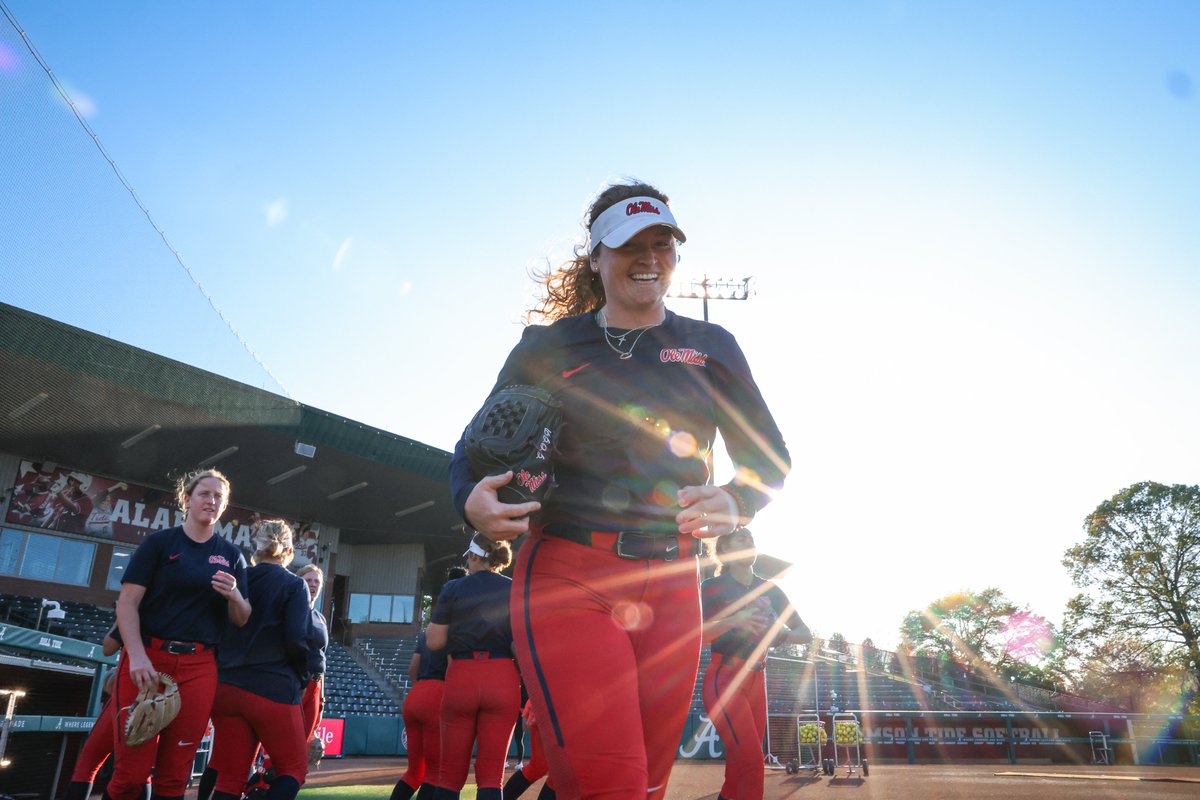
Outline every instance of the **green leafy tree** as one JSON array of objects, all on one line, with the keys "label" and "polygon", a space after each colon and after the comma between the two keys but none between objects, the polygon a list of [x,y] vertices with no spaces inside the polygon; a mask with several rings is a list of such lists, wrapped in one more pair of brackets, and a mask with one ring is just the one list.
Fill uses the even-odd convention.
[{"label": "green leafy tree", "polygon": [[999,656],[998,638],[1009,616],[1017,611],[1017,607],[997,588],[989,587],[981,592],[963,591],[947,595],[932,602],[924,609],[910,611],[903,620],[900,632],[902,642],[913,655],[934,659],[944,658],[961,663],[994,663]]},{"label": "green leafy tree", "polygon": [[1044,682],[1043,665],[1049,662],[1056,643],[1055,631],[1045,618],[1015,604],[999,588],[989,587],[980,592],[962,591],[937,599],[924,609],[908,612],[902,623],[900,633],[904,646],[911,654],[942,662],[953,662],[994,671],[1001,674]]},{"label": "green leafy tree", "polygon": [[1146,481],[1130,486],[1099,505],[1085,520],[1086,540],[1066,551],[1063,561],[1076,585],[1086,591],[1070,601],[1067,618],[1074,655],[1081,668],[1107,669],[1119,674],[1122,660],[1142,665],[1138,669],[1168,669],[1173,665],[1185,676],[1181,688],[1184,707],[1195,698],[1200,679],[1200,523],[1200,486],[1170,485]]}]

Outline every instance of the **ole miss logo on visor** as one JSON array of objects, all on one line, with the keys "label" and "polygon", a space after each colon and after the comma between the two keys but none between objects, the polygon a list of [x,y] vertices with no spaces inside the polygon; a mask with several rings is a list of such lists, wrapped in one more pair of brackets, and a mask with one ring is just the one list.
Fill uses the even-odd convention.
[{"label": "ole miss logo on visor", "polygon": [[652,213],[656,215],[661,215],[661,210],[657,207],[647,201],[642,201],[638,202],[631,202],[626,205],[626,215],[631,216],[642,213]]}]

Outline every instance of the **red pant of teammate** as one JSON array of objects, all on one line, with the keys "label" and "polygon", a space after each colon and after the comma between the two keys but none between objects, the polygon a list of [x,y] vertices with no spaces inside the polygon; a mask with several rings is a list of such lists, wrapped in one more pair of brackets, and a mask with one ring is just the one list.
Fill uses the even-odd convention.
[{"label": "red pant of teammate", "polygon": [[155,669],[170,675],[177,683],[181,702],[179,714],[158,736],[132,748],[125,743],[123,733],[129,707],[136,699],[137,689],[130,676],[127,655],[122,655],[112,701],[117,712],[114,716],[115,754],[114,773],[105,793],[114,800],[132,800],[141,796],[145,784],[153,769],[155,797],[183,797],[190,775],[196,750],[204,734],[213,702],[217,676],[213,650],[185,655],[170,654],[160,650],[161,640],[153,639],[145,651]]},{"label": "red pant of teammate", "polygon": [[323,716],[324,696],[323,675],[307,682],[304,689],[301,702],[303,726],[306,733],[305,744],[311,739]]},{"label": "red pant of teammate", "polygon": [[525,762],[521,771],[524,777],[532,784],[539,780],[548,773],[549,768],[545,753],[545,749],[541,742],[538,722],[534,721],[526,721],[526,727],[529,732],[530,740],[529,760]]},{"label": "red pant of teammate", "polygon": [[275,702],[230,684],[220,683],[212,713],[214,729],[213,749],[209,764],[217,773],[216,791],[240,797],[260,742],[269,755],[277,776],[292,776],[299,785],[303,785],[307,771],[307,740],[304,735],[304,724],[300,705]]},{"label": "red pant of teammate", "polygon": [[674,561],[622,559],[612,552],[552,537],[537,537],[520,550],[516,565],[511,606],[515,648],[534,708],[555,789],[561,798],[659,799],[664,796],[694,688],[701,646],[701,615],[696,558],[686,556]]},{"label": "red pant of teammate", "polygon": [[503,779],[505,758],[520,707],[520,679],[512,659],[494,658],[485,660],[452,659],[447,671],[441,710],[441,769],[435,785],[459,793],[466,781],[470,765],[472,746],[477,745],[475,764],[476,785],[480,789],[500,789]]},{"label": "red pant of teammate", "polygon": [[440,776],[441,762],[441,708],[445,685],[444,681],[435,679],[423,679],[414,684],[405,698],[402,709],[407,745],[407,769],[400,779],[415,791],[425,782],[427,774],[431,783],[437,783]]},{"label": "red pant of teammate", "polygon": [[748,670],[742,660],[726,658],[714,653],[712,662],[706,672],[702,688],[704,706],[724,746],[726,759],[724,783],[720,795],[728,800],[761,800],[764,792],[764,756],[762,745],[767,723],[767,711],[764,672]]},{"label": "red pant of teammate", "polygon": [[104,762],[113,752],[114,735],[113,702],[111,697],[102,707],[90,733],[81,748],[71,775],[71,781],[92,783]]}]

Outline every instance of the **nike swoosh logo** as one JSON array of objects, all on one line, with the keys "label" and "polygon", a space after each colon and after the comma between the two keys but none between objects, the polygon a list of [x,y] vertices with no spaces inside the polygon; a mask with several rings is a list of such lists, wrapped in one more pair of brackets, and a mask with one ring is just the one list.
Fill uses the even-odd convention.
[{"label": "nike swoosh logo", "polygon": [[179,558],[182,554],[183,553],[175,553],[177,554],[172,554],[168,557],[170,561],[173,561]]},{"label": "nike swoosh logo", "polygon": [[573,369],[569,370],[564,370],[562,373],[562,378],[567,379],[578,372],[590,365],[590,362],[587,362],[582,365]]}]

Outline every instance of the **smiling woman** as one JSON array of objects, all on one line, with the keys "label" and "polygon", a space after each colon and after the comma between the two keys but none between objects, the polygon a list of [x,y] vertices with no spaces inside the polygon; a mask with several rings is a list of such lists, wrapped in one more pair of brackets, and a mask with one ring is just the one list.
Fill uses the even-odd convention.
[{"label": "smiling woman", "polygon": [[[555,464],[558,485],[540,502],[504,503],[497,494],[514,476],[473,474],[461,440],[450,468],[455,499],[467,523],[495,541],[533,535],[518,554],[511,600],[514,648],[542,733],[555,789],[567,796],[663,797],[696,678],[701,642],[697,565],[700,538],[727,535],[769,501],[790,467],[787,449],[735,339],[725,329],[671,313],[663,303],[677,263],[676,244],[686,240],[663,192],[645,182],[611,185],[594,200],[585,218],[588,238],[562,266],[540,277],[545,297],[530,314],[552,324],[528,326],[501,371],[494,389],[523,384],[550,391],[562,404],[564,423]],[[740,477],[723,486],[714,485],[706,459],[719,430]],[[614,741],[611,731],[633,732]]]}]

